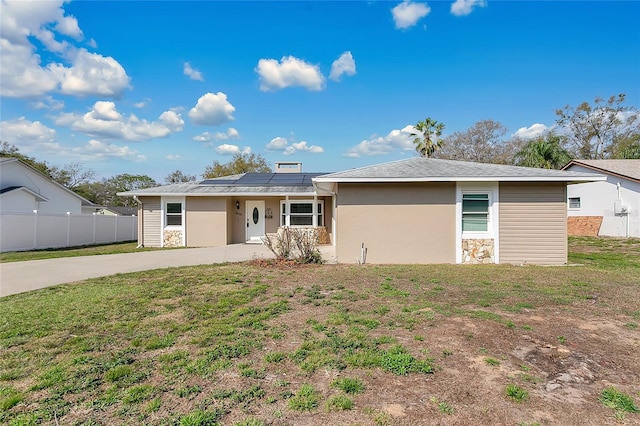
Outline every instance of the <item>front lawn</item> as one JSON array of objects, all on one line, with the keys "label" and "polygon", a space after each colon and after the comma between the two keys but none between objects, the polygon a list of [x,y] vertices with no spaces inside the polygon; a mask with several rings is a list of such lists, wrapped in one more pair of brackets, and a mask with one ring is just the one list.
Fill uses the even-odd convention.
[{"label": "front lawn", "polygon": [[50,288],[0,299],[0,424],[131,425],[285,425],[546,424],[612,424],[640,422],[640,415],[632,410],[640,403],[640,306],[639,246],[608,242],[570,241],[573,260],[586,253],[592,258],[582,266],[553,267],[492,265],[470,266],[440,265],[409,266],[343,265],[288,266],[254,262],[166,269],[119,275]]}]

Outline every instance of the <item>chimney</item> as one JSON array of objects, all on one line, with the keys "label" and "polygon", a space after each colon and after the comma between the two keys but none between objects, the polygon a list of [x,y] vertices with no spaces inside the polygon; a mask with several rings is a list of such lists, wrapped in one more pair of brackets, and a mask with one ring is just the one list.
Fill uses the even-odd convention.
[{"label": "chimney", "polygon": [[302,173],[302,162],[275,162],[275,173]]}]

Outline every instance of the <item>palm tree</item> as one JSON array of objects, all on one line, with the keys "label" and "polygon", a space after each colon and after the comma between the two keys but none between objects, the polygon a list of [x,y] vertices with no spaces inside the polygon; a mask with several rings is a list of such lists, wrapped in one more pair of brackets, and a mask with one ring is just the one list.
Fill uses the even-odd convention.
[{"label": "palm tree", "polygon": [[413,142],[416,146],[416,151],[418,151],[421,156],[429,158],[434,154],[434,152],[442,146],[443,141],[440,137],[445,127],[445,125],[434,120],[429,117],[424,120],[417,123],[414,127],[415,131],[409,135],[414,138]]},{"label": "palm tree", "polygon": [[562,146],[563,138],[552,134],[545,137],[540,137],[527,143],[520,151],[515,154],[514,162],[516,165],[530,167],[549,169],[560,169],[571,160],[571,154]]}]

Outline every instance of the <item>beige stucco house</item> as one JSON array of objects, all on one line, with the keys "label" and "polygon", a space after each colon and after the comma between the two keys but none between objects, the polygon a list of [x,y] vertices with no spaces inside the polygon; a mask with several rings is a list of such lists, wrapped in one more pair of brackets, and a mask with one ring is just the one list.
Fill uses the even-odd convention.
[{"label": "beige stucco house", "polygon": [[568,183],[604,180],[604,176],[584,173],[424,158],[411,158],[332,174],[294,172],[261,174],[249,173],[190,183],[184,183],[126,192],[119,195],[136,197],[139,203],[139,243],[146,246],[216,246],[237,243],[260,243],[263,234],[276,232],[280,226],[321,228],[326,243],[334,245],[338,263],[353,263],[365,260],[370,263],[505,263],[564,264],[567,260],[567,227],[566,188]]}]

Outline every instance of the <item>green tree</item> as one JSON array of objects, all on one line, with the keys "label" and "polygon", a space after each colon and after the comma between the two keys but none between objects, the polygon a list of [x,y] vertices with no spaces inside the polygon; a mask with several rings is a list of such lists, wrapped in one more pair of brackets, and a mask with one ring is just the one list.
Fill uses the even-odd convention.
[{"label": "green tree", "polygon": [[595,98],[593,105],[585,101],[576,107],[568,106],[555,111],[557,124],[567,132],[569,147],[574,155],[582,159],[596,159],[611,158],[616,149],[616,144],[632,134],[637,134],[640,123],[638,112],[636,108],[623,105],[625,100],[625,94],[610,97],[606,100],[599,97]]},{"label": "green tree", "polygon": [[146,175],[120,174],[107,179],[103,178],[100,182],[95,182],[84,184],[79,186],[77,192],[84,197],[97,204],[107,206],[115,206],[134,207],[137,205],[135,200],[131,197],[123,197],[117,196],[117,192],[122,192],[147,188],[158,186],[158,182]]},{"label": "green tree", "polygon": [[196,180],[196,175],[188,175],[184,174],[181,170],[176,170],[165,177],[165,183],[168,184],[191,182]]},{"label": "green tree", "polygon": [[640,133],[636,133],[628,136],[622,137],[617,140],[614,146],[611,151],[611,157],[617,159],[640,159]]},{"label": "green tree", "polygon": [[423,157],[432,157],[436,150],[442,147],[443,140],[440,138],[445,127],[444,123],[439,123],[428,116],[426,119],[418,122],[414,127],[415,131],[410,134],[413,139],[416,151]]},{"label": "green tree", "polygon": [[516,165],[530,167],[549,169],[560,169],[571,160],[571,155],[563,146],[564,141],[563,137],[553,134],[539,137],[527,143],[514,157],[514,162]]},{"label": "green tree", "polygon": [[212,165],[206,166],[203,176],[205,179],[244,173],[256,172],[261,173],[269,173],[273,171],[267,164],[266,160],[261,155],[257,155],[253,153],[236,153],[230,162],[222,164],[215,160]]},{"label": "green tree", "polygon": [[7,157],[17,158],[25,163],[49,177],[52,178],[51,168],[49,166],[45,161],[39,161],[32,157],[22,154],[16,146],[9,143],[10,142],[2,141],[0,144],[0,156]]}]

